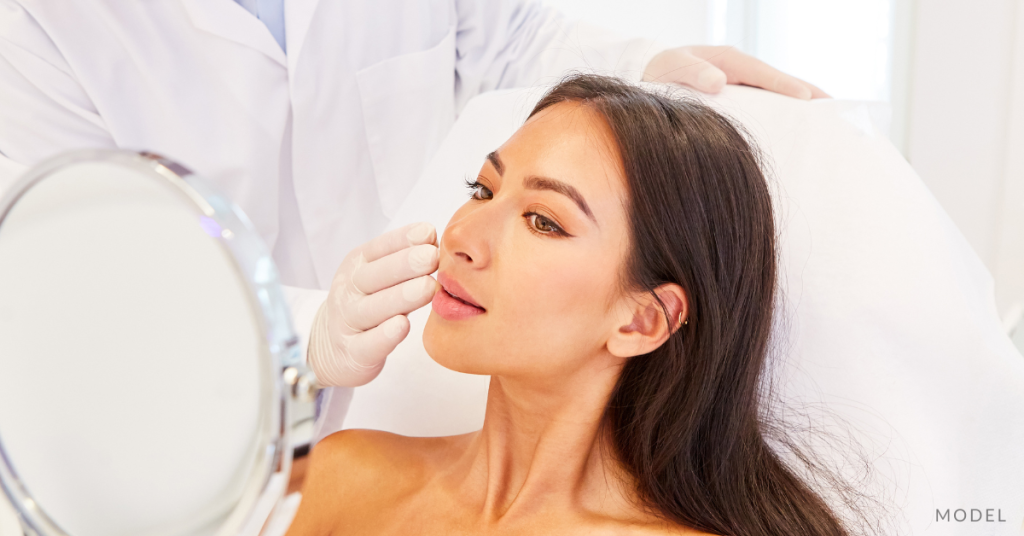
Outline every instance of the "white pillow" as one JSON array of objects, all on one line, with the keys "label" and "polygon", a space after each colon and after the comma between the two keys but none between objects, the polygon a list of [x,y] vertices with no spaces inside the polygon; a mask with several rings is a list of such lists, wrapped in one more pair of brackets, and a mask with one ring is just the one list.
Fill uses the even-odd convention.
[{"label": "white pillow", "polygon": [[[895,516],[887,534],[988,534],[1017,533],[1024,519],[1024,360],[1002,331],[993,300],[992,278],[947,215],[872,119],[875,111],[870,104],[829,100],[801,101],[747,87],[730,86],[707,101],[744,124],[768,157],[781,233],[781,287],[785,297],[778,351],[785,359],[776,364],[787,420],[798,425],[801,411],[810,415],[812,430],[840,435],[850,430],[874,470],[873,493],[893,506]],[[412,332],[391,356],[379,378],[355,391],[344,427],[381,429],[412,436],[450,435],[481,427],[489,378],[455,373],[436,364],[422,349],[422,331],[429,308],[411,314]],[[543,90],[534,89],[486,93],[470,102],[392,223],[392,227],[427,220],[443,230],[453,212],[469,197],[462,179],[476,176],[486,153],[500,146],[521,124]],[[811,442],[823,437],[820,433],[807,436]]]}]

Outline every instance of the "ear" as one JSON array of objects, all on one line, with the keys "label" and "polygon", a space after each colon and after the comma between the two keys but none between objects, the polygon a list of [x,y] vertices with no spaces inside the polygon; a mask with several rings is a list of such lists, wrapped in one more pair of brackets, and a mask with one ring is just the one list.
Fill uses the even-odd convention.
[{"label": "ear", "polygon": [[[623,314],[624,322],[607,342],[608,351],[617,357],[627,358],[648,353],[660,347],[682,324],[678,319],[685,319],[688,313],[688,304],[685,291],[678,284],[667,283],[658,287],[653,291],[632,297],[631,304]],[[665,309],[658,302],[655,295],[664,303]],[[666,309],[668,316],[666,320]]]}]

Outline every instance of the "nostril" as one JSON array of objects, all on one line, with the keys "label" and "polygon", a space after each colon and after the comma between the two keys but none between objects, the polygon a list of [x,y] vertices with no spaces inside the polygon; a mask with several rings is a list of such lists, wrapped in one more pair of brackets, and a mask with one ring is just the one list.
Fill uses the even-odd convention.
[{"label": "nostril", "polygon": [[466,253],[462,252],[457,252],[456,255],[465,258],[466,261],[471,262],[473,261],[472,257]]}]

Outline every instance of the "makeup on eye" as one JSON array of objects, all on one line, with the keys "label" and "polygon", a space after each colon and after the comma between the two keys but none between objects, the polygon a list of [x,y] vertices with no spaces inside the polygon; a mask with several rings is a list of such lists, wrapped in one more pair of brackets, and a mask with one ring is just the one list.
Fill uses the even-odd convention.
[{"label": "makeup on eye", "polygon": [[[553,218],[543,215],[533,211],[527,211],[522,215],[527,221],[527,226],[529,230],[539,235],[554,235],[564,237],[570,237],[574,236],[565,231]],[[471,181],[466,179],[465,184],[471,191],[470,199],[479,200],[487,200],[493,198],[493,192],[477,180]],[[547,226],[547,229],[538,228],[538,222],[542,228]]]},{"label": "makeup on eye", "polygon": [[[530,176],[523,182],[526,190],[555,192],[571,200],[592,221],[596,224],[596,220],[582,196],[572,186],[557,180],[538,176]],[[537,235],[570,238],[576,236],[567,232],[561,224],[553,217],[544,215],[534,211],[528,210],[522,214],[530,231]],[[471,190],[470,199],[479,201],[494,199],[494,191],[480,181],[485,177],[481,174],[474,180],[464,179],[466,187]],[[495,151],[487,156],[487,161],[501,177],[504,171],[504,165]]]},{"label": "makeup on eye", "polygon": [[[554,178],[532,175],[524,180],[523,184],[526,189],[533,190],[544,190],[556,192],[570,199],[593,223],[597,224],[597,221],[593,213],[588,204],[580,192],[572,185]],[[503,177],[506,166],[497,151],[493,151],[486,156],[487,161],[497,172],[499,177]]]},{"label": "makeup on eye", "polygon": [[[565,231],[561,225],[556,222],[554,218],[540,214],[534,211],[527,211],[522,215],[527,221],[526,225],[531,232],[540,235],[552,235],[569,238],[575,236]],[[470,198],[474,200],[488,200],[493,198],[493,192],[486,186],[477,180],[471,181],[466,178],[465,183],[466,187],[471,191]],[[543,227],[548,229],[538,228],[538,223]]]},{"label": "makeup on eye", "polygon": [[[556,223],[552,219],[532,211],[528,211],[522,215],[527,220],[527,226],[531,232],[540,235],[552,235],[569,238],[574,236],[565,231]],[[548,230],[543,230],[536,228],[538,223],[549,228]]]},{"label": "makeup on eye", "polygon": [[[470,195],[471,199],[480,200],[484,200],[493,198],[493,192],[486,186],[481,183],[477,180],[471,181],[467,179],[465,180],[466,185],[472,192]],[[486,191],[486,197],[481,197],[482,191]]]}]

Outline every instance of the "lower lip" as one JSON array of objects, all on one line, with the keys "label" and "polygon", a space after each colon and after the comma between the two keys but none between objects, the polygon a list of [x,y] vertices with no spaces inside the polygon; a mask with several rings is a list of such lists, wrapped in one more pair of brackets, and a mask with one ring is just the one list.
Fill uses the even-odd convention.
[{"label": "lower lip", "polygon": [[484,310],[467,304],[454,298],[441,287],[434,295],[432,302],[432,310],[446,320],[460,320],[472,317],[484,313]]}]

